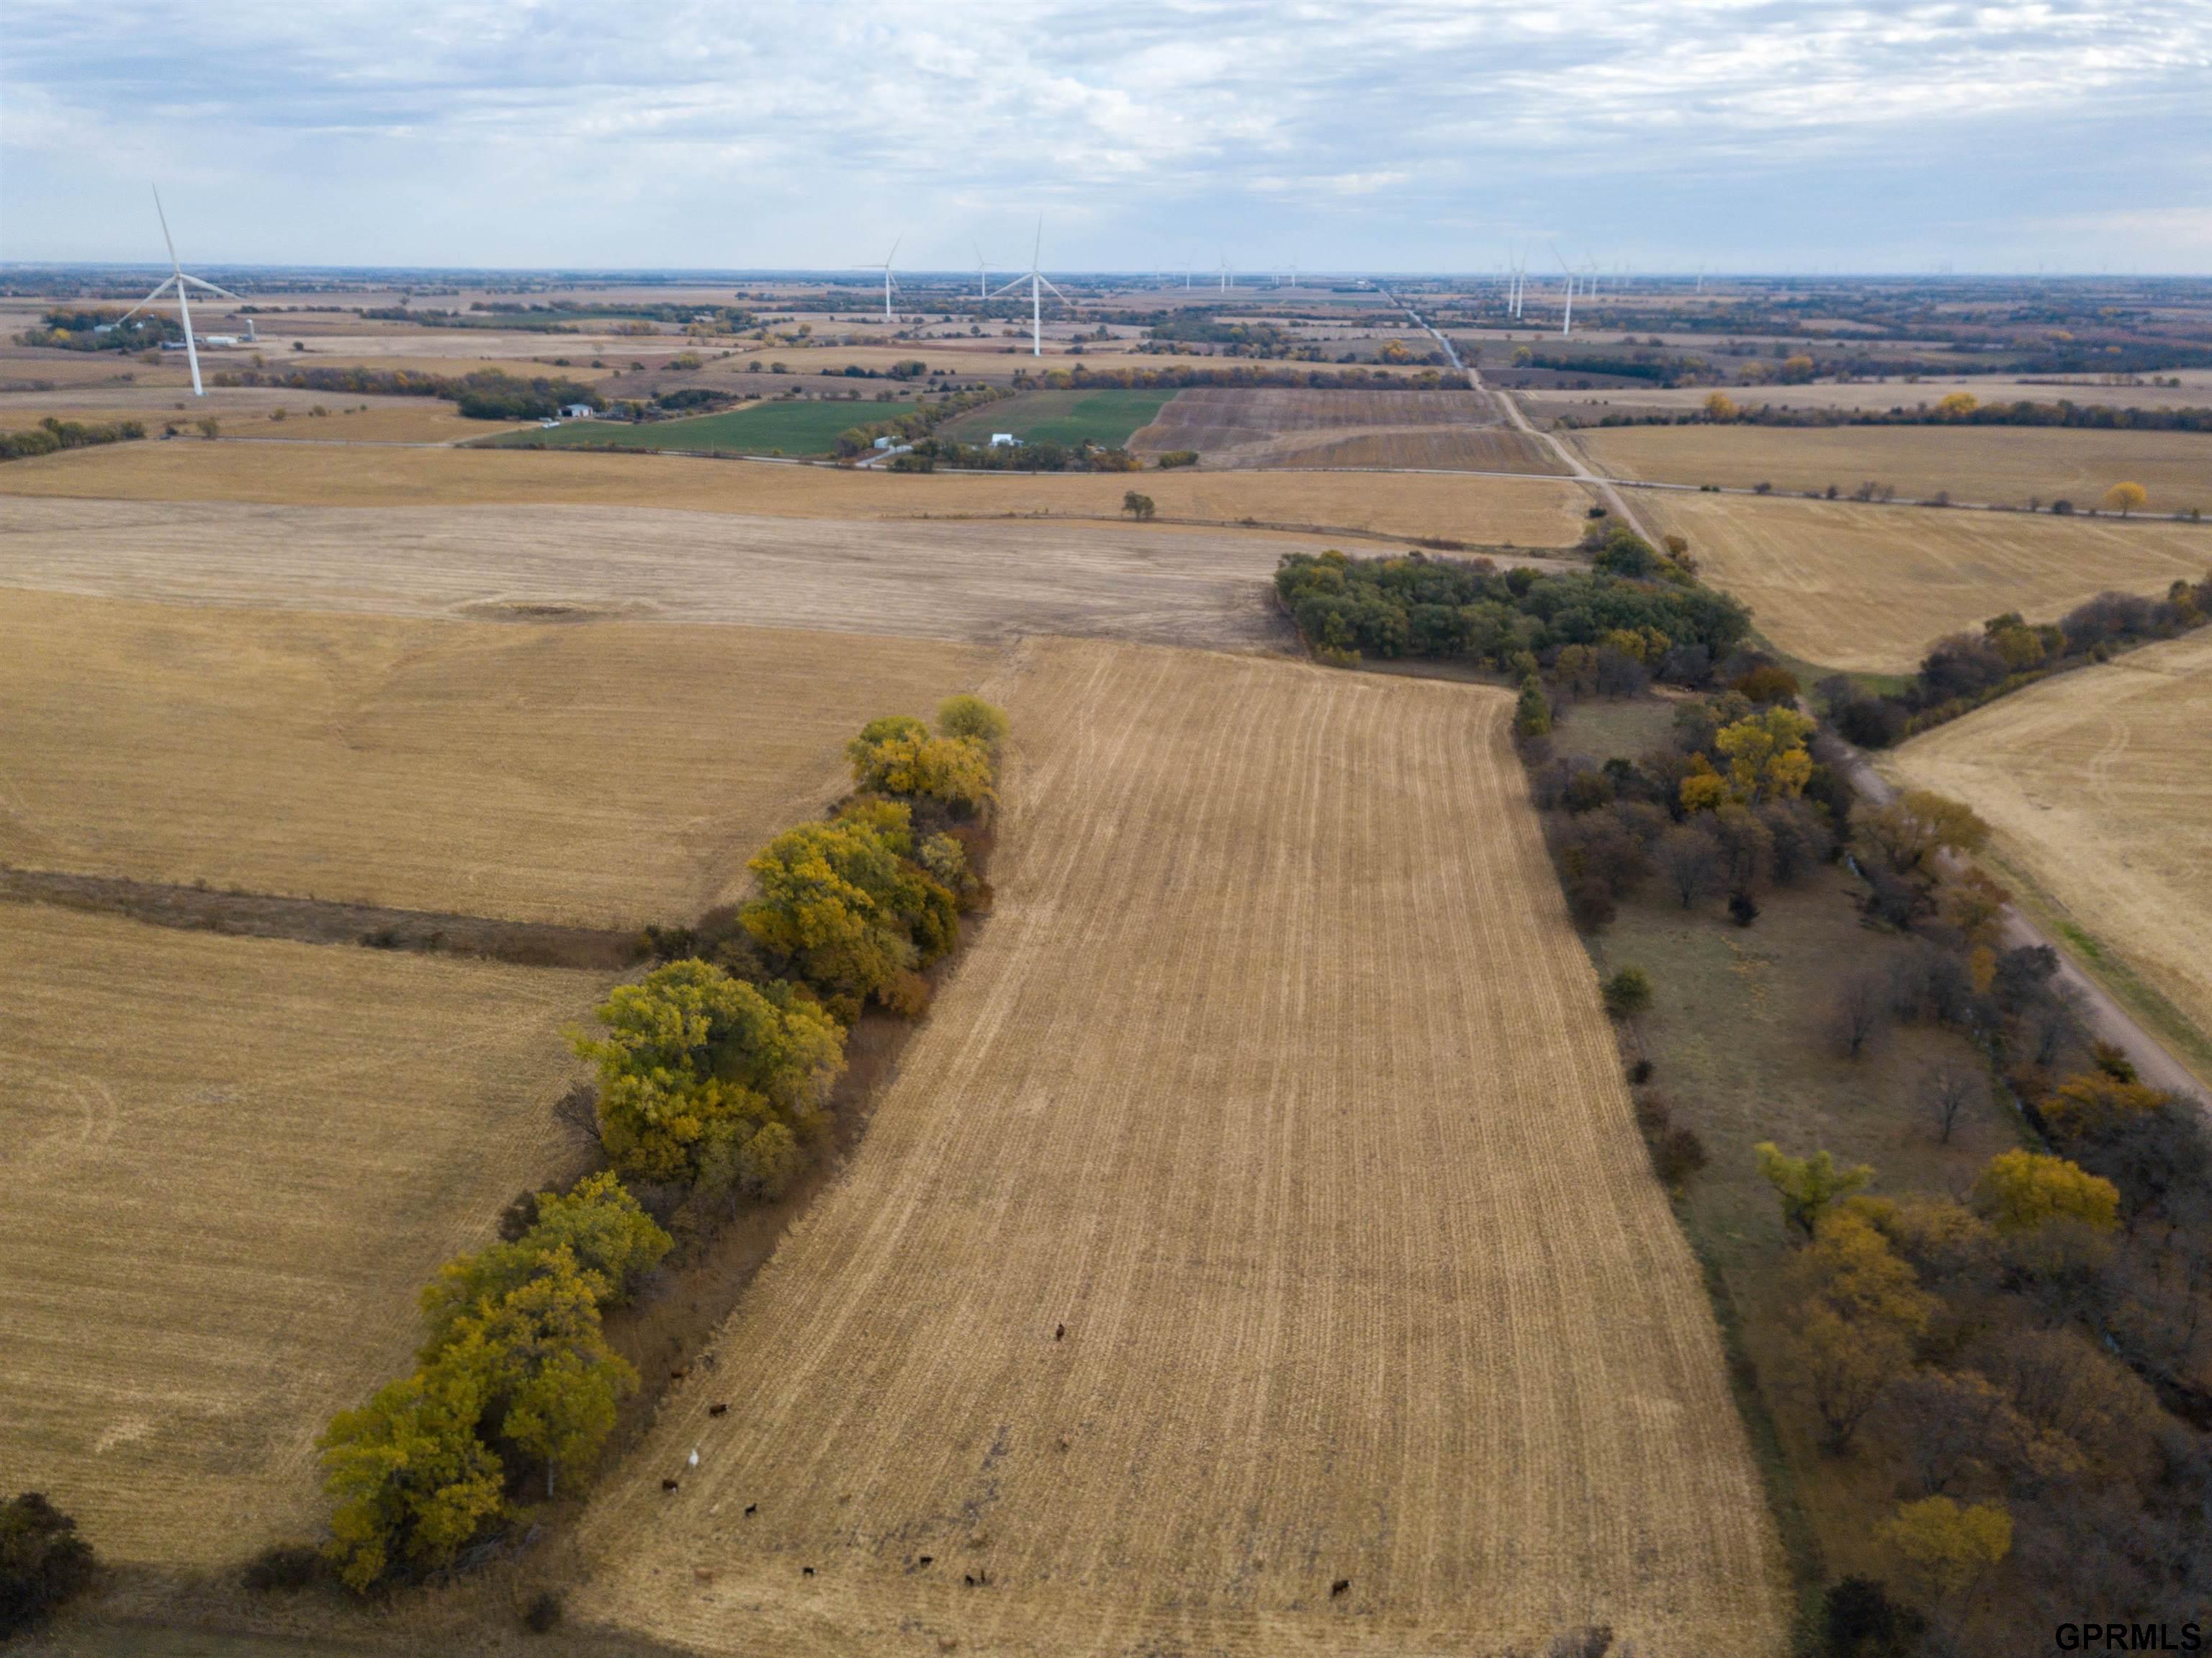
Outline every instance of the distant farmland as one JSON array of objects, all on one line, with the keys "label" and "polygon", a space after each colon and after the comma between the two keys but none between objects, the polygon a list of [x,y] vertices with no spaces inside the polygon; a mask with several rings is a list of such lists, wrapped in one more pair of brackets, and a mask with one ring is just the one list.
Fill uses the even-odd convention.
[{"label": "distant farmland", "polygon": [[1177,394],[1174,390],[1108,389],[1091,391],[1035,391],[971,411],[937,429],[941,435],[970,443],[987,442],[992,434],[1008,431],[1026,443],[1050,442],[1072,447],[1090,442],[1107,448],[1126,448],[1134,432],[1153,420],[1159,410]]},{"label": "distant farmland", "polygon": [[635,424],[625,421],[598,420],[571,422],[552,428],[534,427],[501,437],[485,447],[603,448],[678,452],[808,455],[830,453],[839,435],[852,427],[913,411],[911,402],[881,404],[866,400],[769,401],[726,412],[681,419]]},{"label": "distant farmland", "polygon": [[1422,392],[1275,388],[1197,387],[1182,391],[1133,441],[1133,447],[1144,455],[1182,449],[1197,451],[1207,466],[1281,468],[1399,468],[1559,473],[1563,469],[1548,448],[1500,424],[1499,411],[1488,395],[1470,390]]}]

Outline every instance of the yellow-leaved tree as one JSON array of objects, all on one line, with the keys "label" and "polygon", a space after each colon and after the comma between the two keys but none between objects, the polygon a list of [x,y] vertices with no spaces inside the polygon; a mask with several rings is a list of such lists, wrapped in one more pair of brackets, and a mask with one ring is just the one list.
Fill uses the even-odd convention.
[{"label": "yellow-leaved tree", "polygon": [[2026,1233],[2059,1219],[2071,1219],[2096,1232],[2109,1231],[2116,1223],[2118,1192],[2113,1183],[2084,1171],[2069,1160],[2017,1149],[1994,1157],[1978,1178],[1974,1191],[1975,1207],[2000,1234]]},{"label": "yellow-leaved tree", "polygon": [[1729,761],[1728,784],[1735,799],[1747,804],[1799,796],[1812,776],[1813,764],[1805,745],[1816,723],[1793,708],[1777,704],[1723,728],[1715,736],[1715,747]]},{"label": "yellow-leaved tree", "polygon": [[2147,491],[2139,484],[2129,480],[2114,484],[2106,492],[2104,498],[2105,504],[2124,517],[2147,505]]},{"label": "yellow-leaved tree", "polygon": [[1805,1158],[1789,1157],[1774,1143],[1762,1143],[1754,1149],[1759,1171],[1778,1192],[1785,1221],[1809,1239],[1814,1235],[1818,1223],[1832,1205],[1863,1187],[1872,1179],[1874,1170],[1867,1164],[1838,1169],[1831,1153],[1823,1149]]},{"label": "yellow-leaved tree", "polygon": [[1881,1539],[1903,1564],[1905,1574],[1924,1593],[1941,1600],[1962,1594],[2010,1553],[2014,1524],[2004,1504],[1994,1501],[1962,1505],[1950,1497],[1938,1496],[1901,1505],[1880,1529]]}]

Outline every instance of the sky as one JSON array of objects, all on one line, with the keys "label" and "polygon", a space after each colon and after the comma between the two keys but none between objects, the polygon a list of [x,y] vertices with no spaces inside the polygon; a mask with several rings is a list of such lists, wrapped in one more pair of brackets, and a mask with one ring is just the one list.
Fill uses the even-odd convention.
[{"label": "sky", "polygon": [[2212,271],[2212,0],[1963,5],[1822,3],[1822,0],[1582,0],[1582,3],[1139,4],[940,0],[920,6],[628,0],[9,0],[0,10],[0,261],[155,261],[162,251],[147,186],[158,183],[186,264],[678,269],[829,268],[896,257],[903,269],[1024,266],[1041,216],[1045,269],[1495,271],[1517,244],[1543,269],[1559,258],[1651,271]]}]

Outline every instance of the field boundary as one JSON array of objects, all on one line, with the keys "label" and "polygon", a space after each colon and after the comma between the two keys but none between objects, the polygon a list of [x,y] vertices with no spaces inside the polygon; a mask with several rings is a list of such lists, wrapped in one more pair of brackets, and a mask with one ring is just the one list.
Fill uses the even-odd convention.
[{"label": "field boundary", "polygon": [[172,930],[478,958],[516,966],[620,971],[641,960],[638,932],[338,902],[68,872],[26,870],[0,864],[0,901],[46,904],[85,912],[111,914]]}]

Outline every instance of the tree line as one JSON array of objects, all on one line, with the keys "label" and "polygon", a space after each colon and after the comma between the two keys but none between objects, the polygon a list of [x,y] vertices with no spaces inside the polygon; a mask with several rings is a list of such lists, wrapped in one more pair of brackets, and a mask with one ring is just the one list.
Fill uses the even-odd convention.
[{"label": "tree line", "polygon": [[0,462],[79,448],[143,439],[146,434],[143,423],[133,419],[110,423],[82,423],[46,417],[37,426],[12,432],[0,432]]},{"label": "tree line", "polygon": [[412,370],[316,366],[271,370],[252,369],[226,371],[213,377],[217,387],[264,386],[356,394],[431,397],[453,401],[464,417],[490,420],[519,420],[549,418],[568,405],[579,403],[599,409],[605,402],[600,393],[590,385],[567,378],[537,376],[524,378],[495,369],[476,371],[464,376],[449,376]]},{"label": "tree line", "polygon": [[2176,580],[2161,600],[2119,592],[2102,593],[2069,611],[2056,624],[2028,625],[2017,611],[1987,619],[1978,633],[1963,631],[1946,636],[1931,644],[1908,685],[1894,693],[1871,690],[1848,675],[1831,676],[1814,687],[1838,733],[1861,747],[1885,748],[2054,674],[2108,660],[2117,651],[2136,644],[2179,636],[2212,621],[2212,574],[2195,584]]},{"label": "tree line", "polygon": [[925,971],[957,945],[961,916],[989,899],[977,868],[992,816],[1005,714],[964,695],[941,705],[934,727],[903,716],[871,721],[847,747],[854,790],[824,819],[781,833],[749,862],[755,896],[682,930],[647,930],[659,963],[637,983],[616,987],[597,1010],[598,1032],[570,1031],[570,1046],[597,1071],[589,1109],[607,1165],[562,1191],[525,1193],[501,1216],[500,1241],[446,1263],[421,1295],[424,1336],[414,1371],[332,1420],[319,1442],[334,1515],[323,1559],[356,1592],[446,1569],[531,1507],[587,1484],[638,1375],[606,1340],[603,1314],[640,1293],[682,1238],[704,1236],[720,1216],[781,1194],[827,1142],[829,1091],[843,1069],[846,1033],[868,1005],[912,1017],[930,998]]},{"label": "tree line", "polygon": [[1012,384],[1018,389],[1154,389],[1201,387],[1300,387],[1325,389],[1466,391],[1464,381],[1446,377],[1432,367],[1407,375],[1357,364],[1332,369],[1266,368],[1242,363],[1231,367],[1092,368],[1086,364],[1043,370],[1017,369]]},{"label": "tree line", "polygon": [[1609,426],[1741,424],[1791,428],[1951,425],[2060,427],[2079,429],[2212,432],[2212,407],[2130,407],[2103,404],[2079,404],[2065,399],[2048,403],[2028,400],[1980,402],[1969,393],[1958,393],[1966,408],[1946,408],[1952,397],[1935,405],[1923,402],[1880,411],[1823,406],[1784,407],[1771,404],[1741,406],[1724,398],[1726,408],[1642,414],[1609,413],[1593,421],[1573,416],[1562,417],[1561,424]]},{"label": "tree line", "polygon": [[58,308],[45,313],[39,326],[16,335],[16,343],[26,346],[84,351],[114,350],[136,351],[183,339],[182,324],[161,314],[148,310],[125,320],[125,311],[110,308],[88,309]]},{"label": "tree line", "polygon": [[1686,544],[1673,537],[1663,552],[1615,526],[1594,540],[1595,567],[1588,572],[1541,573],[1524,567],[1501,571],[1490,559],[1438,558],[1422,552],[1366,559],[1335,552],[1286,555],[1274,576],[1278,597],[1311,649],[1323,659],[1347,665],[1361,657],[1455,659],[1523,681],[1538,674],[1588,673],[1639,689],[1653,677],[1687,685],[1703,684],[1749,633],[1751,614],[1739,601],[1697,583]]}]

